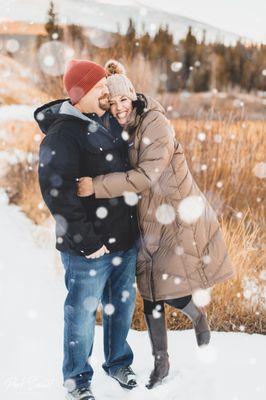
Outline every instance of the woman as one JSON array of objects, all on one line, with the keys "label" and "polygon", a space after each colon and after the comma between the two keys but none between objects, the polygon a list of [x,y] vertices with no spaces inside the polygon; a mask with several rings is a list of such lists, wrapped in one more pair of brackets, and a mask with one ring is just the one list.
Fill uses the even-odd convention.
[{"label": "woman", "polygon": [[129,141],[129,157],[133,169],[127,172],[109,174],[92,178],[80,178],[78,193],[81,197],[95,193],[96,198],[110,198],[124,195],[126,202],[138,203],[139,225],[141,233],[141,244],[138,257],[137,274],[138,289],[144,300],[144,312],[155,360],[155,364],[147,387],[152,388],[166,377],[169,371],[169,358],[167,348],[167,330],[164,309],[164,302],[179,309],[192,320],[198,346],[210,343],[210,331],[204,309],[196,305],[191,296],[199,289],[206,289],[233,276],[233,272],[216,215],[196,184],[188,168],[182,146],[175,137],[174,131],[164,114],[164,110],[155,100],[136,93],[132,84],[124,74],[118,63],[111,61],[106,66],[109,75],[107,81],[110,97],[111,112],[124,128],[123,137]]}]

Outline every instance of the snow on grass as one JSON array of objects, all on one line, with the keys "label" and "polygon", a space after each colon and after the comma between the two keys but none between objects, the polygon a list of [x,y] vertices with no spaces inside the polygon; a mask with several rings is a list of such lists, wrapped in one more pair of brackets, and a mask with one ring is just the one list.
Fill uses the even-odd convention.
[{"label": "snow on grass", "polygon": [[27,152],[14,148],[10,148],[10,149],[2,151],[0,151],[0,178],[4,178],[7,175],[9,167],[18,164],[22,163],[21,164],[25,163],[32,164],[38,161],[38,155],[35,154],[31,152]]},{"label": "snow on grass", "polygon": [[4,106],[0,106],[0,122],[17,121],[33,121],[33,114],[36,108],[36,106],[21,105],[8,105]]},{"label": "snow on grass", "polygon": [[[8,400],[57,400],[65,398],[61,374],[63,323],[63,304],[66,291],[63,282],[63,268],[56,262],[53,238],[53,232],[36,226],[24,216],[18,207],[9,204],[5,192],[0,193],[0,241],[1,245],[0,262],[0,301],[1,307],[0,347],[1,361],[0,388],[1,398]],[[131,392],[122,389],[117,383],[103,373],[101,366],[103,361],[102,338],[102,328],[97,326],[92,361],[95,372],[93,383],[93,390],[97,400],[136,400],[222,400],[264,400],[266,396],[265,368],[266,350],[266,336],[256,334],[212,332],[211,344],[204,349],[198,350],[193,330],[173,332],[169,332],[169,347],[171,362],[171,373],[163,385],[151,391],[146,390],[145,386],[153,362],[147,332],[130,331],[129,342],[134,350],[135,356],[134,368],[138,376],[139,387]]]}]

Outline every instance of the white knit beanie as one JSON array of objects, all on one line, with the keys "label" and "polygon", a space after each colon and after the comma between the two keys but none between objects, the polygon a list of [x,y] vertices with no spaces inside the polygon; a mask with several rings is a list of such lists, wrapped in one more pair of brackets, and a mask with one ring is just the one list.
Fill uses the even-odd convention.
[{"label": "white knit beanie", "polygon": [[127,78],[124,66],[116,60],[109,60],[104,67],[107,72],[107,85],[110,93],[110,97],[121,96],[125,96],[133,101],[137,100],[136,92],[131,81]]}]

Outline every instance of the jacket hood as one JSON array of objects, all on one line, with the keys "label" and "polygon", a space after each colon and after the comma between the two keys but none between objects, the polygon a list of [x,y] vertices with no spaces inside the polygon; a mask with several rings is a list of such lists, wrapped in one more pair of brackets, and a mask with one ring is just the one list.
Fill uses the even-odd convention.
[{"label": "jacket hood", "polygon": [[163,113],[161,114],[165,114],[165,110],[161,104],[156,100],[150,96],[144,95],[145,99],[146,99],[147,105],[144,111],[141,115],[137,114],[136,108],[134,108],[132,112],[129,120],[125,128],[125,130],[129,129],[133,129],[139,125],[141,119],[147,114],[151,111],[157,111]]},{"label": "jacket hood", "polygon": [[90,122],[91,120],[83,114],[76,108],[70,103],[69,99],[61,99],[47,103],[40,107],[35,110],[34,114],[34,118],[39,126],[42,132],[46,134],[50,127],[56,122],[60,120],[77,118],[85,121]]},{"label": "jacket hood", "polygon": [[145,95],[147,102],[146,112],[153,110],[154,111],[158,111],[164,114],[165,114],[165,110],[164,108],[158,101],[151,97]]}]

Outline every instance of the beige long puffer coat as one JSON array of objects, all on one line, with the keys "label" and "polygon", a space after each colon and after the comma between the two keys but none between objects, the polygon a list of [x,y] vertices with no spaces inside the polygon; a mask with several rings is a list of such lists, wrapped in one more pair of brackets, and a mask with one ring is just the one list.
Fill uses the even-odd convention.
[{"label": "beige long puffer coat", "polygon": [[133,169],[125,173],[114,173],[97,177],[93,179],[96,198],[109,198],[123,195],[134,201],[134,193],[139,193],[138,210],[142,241],[137,263],[137,278],[138,288],[143,298],[151,301],[176,298],[182,297],[192,293],[197,289],[205,289],[233,277],[233,271],[216,214],[196,184],[188,168],[182,146],[175,137],[174,131],[164,114],[163,108],[154,100],[148,98],[148,106],[144,113],[140,116],[133,110],[127,130],[134,133],[131,136],[130,159]]}]

